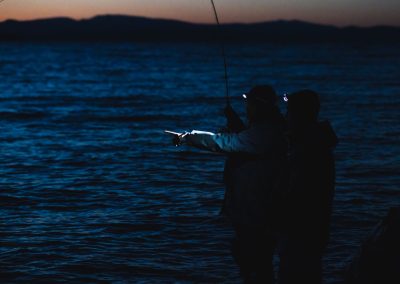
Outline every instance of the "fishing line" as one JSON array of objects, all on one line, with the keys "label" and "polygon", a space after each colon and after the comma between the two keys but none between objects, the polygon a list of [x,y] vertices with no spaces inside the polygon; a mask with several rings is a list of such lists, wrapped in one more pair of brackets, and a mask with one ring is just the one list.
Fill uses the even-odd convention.
[{"label": "fishing line", "polygon": [[[224,65],[224,76],[225,82],[226,96],[226,100],[228,106],[230,104],[229,89],[228,82],[227,63],[226,57],[225,46],[224,42],[221,36],[220,37],[220,41],[222,54]],[[215,17],[219,31],[222,36],[222,30],[218,16],[217,10],[213,0],[211,0],[211,2],[213,9]]]}]

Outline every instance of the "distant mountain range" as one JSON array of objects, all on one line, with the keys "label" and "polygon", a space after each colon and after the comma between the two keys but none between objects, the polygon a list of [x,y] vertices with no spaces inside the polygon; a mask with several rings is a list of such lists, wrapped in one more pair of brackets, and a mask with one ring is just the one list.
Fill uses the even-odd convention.
[{"label": "distant mountain range", "polygon": [[337,42],[400,43],[400,27],[392,27],[384,26],[364,28],[358,27],[349,27],[341,28],[333,26],[315,24],[299,21],[277,21],[248,24],[224,24],[219,31],[214,24],[196,24],[173,20],[153,19],[141,17],[117,15],[105,15],[83,20],[75,20],[67,18],[56,18],[25,21],[8,20],[0,23],[0,41],[125,41],[184,42],[195,42],[214,41],[222,37],[225,41],[240,42]]}]

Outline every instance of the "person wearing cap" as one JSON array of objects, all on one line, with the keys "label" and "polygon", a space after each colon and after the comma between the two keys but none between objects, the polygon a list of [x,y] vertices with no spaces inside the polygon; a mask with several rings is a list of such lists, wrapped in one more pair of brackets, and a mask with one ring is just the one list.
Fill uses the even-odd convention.
[{"label": "person wearing cap", "polygon": [[224,208],[224,212],[231,222],[235,231],[235,238],[233,242],[232,251],[235,260],[238,264],[242,276],[246,282],[252,282],[273,283],[274,276],[272,261],[274,249],[274,241],[270,227],[272,217],[270,213],[271,201],[271,195],[282,171],[287,149],[284,133],[285,127],[285,121],[277,105],[277,96],[272,86],[262,85],[253,88],[243,96],[245,100],[248,124],[245,128],[229,105],[224,113],[228,116],[228,121],[236,120],[236,130],[229,133],[216,133],[192,130],[193,131],[174,136],[174,144],[192,146],[210,151],[225,153],[234,157],[225,170],[225,181],[229,182],[230,192],[227,196]]},{"label": "person wearing cap", "polygon": [[318,118],[320,107],[319,95],[311,90],[304,90],[288,95],[285,99],[287,103],[287,111],[289,151],[288,157],[289,167],[287,196],[285,210],[286,210],[285,219],[282,223],[283,235],[282,247],[280,255],[279,284],[305,283],[312,284],[322,284],[322,257],[329,238],[329,231],[335,180],[335,170],[333,150],[337,143],[336,135],[328,121],[319,122]]}]

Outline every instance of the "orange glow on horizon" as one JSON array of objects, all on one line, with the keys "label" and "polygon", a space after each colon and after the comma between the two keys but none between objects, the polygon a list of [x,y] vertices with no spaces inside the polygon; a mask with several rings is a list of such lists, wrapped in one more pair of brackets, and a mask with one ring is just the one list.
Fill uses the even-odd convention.
[{"label": "orange glow on horizon", "polygon": [[[0,3],[0,22],[8,19],[25,20],[60,17],[67,17],[75,19],[86,19],[98,15],[113,14],[137,16],[156,18],[173,19],[196,23],[215,23],[211,5],[208,0],[201,1],[197,0],[148,0],[144,1],[118,0],[111,2],[107,0],[86,1],[82,0],[34,0],[6,0]],[[271,21],[280,19],[289,20],[295,19],[310,22],[340,26],[355,25],[363,26],[384,25],[400,26],[399,10],[387,8],[384,15],[376,6],[367,7],[359,6],[355,12],[356,4],[343,4],[331,7],[316,0],[306,0],[300,5],[298,1],[288,0],[283,3],[282,1],[272,0],[268,2],[260,0],[215,0],[221,23],[245,23]]]}]

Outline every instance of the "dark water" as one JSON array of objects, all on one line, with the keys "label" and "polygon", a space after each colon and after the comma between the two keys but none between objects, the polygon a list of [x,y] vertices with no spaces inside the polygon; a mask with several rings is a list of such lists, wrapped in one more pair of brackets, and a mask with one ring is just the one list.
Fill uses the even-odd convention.
[{"label": "dark water", "polygon": [[[224,95],[222,60],[216,45],[164,44],[2,44],[0,49],[0,276],[3,282],[35,283],[127,283],[216,282],[239,283],[239,277],[229,251],[230,228],[218,215],[223,189],[221,174],[224,157],[187,148],[174,148],[161,130],[217,130],[225,124],[222,114]],[[340,144],[337,150],[337,187],[334,208],[332,240],[324,262],[326,283],[340,283],[343,270],[362,240],[390,206],[399,205],[400,105],[400,47],[375,46],[310,45],[284,46],[264,45],[254,46],[228,46],[229,70],[234,107],[243,110],[240,94],[256,83],[272,83],[280,94],[303,88],[313,88],[322,94],[322,117],[330,119],[340,138]]]}]

